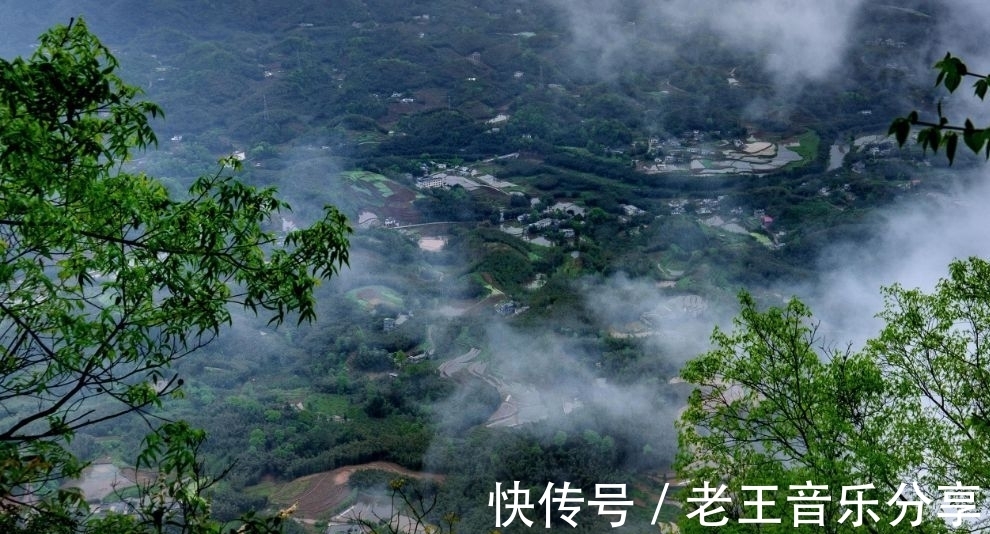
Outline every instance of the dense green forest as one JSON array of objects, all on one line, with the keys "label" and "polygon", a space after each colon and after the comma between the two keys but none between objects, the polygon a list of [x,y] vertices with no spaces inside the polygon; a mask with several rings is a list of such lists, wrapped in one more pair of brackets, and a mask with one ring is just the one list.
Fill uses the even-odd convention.
[{"label": "dense green forest", "polygon": [[[290,202],[294,209],[257,217],[259,227],[229,226],[239,240],[266,234],[265,248],[293,244],[309,254],[338,254],[319,287],[295,287],[291,275],[268,274],[268,289],[287,301],[271,310],[313,312],[316,321],[273,325],[267,316],[236,312],[196,326],[216,333],[155,378],[167,382],[165,401],[144,403],[139,416],[113,417],[73,430],[66,450],[91,467],[112,464],[140,485],[149,426],[176,419],[206,432],[196,451],[204,469],[225,475],[205,489],[211,517],[234,526],[245,513],[275,514],[297,504],[287,532],[331,532],[356,518],[340,513],[367,506],[366,520],[389,501],[389,481],[406,476],[401,495],[422,494],[437,506],[387,511],[442,526],[446,512],[456,514],[458,532],[491,532],[496,525],[489,494],[517,482],[537,499],[549,483],[581,488],[589,500],[596,484],[625,484],[632,505],[622,532],[656,532],[650,520],[664,484],[711,475],[690,461],[691,447],[715,446],[696,435],[687,443],[674,419],[713,426],[692,384],[719,389],[718,364],[732,370],[724,379],[748,385],[761,368],[788,388],[785,362],[771,361],[753,371],[727,356],[748,338],[710,336],[742,307],[741,325],[755,332],[779,317],[756,305],[786,306],[794,340],[807,334],[798,324],[807,315],[783,293],[819,285],[843,250],[872,251],[894,205],[936,210],[952,192],[980,181],[980,158],[960,153],[951,167],[938,156],[887,137],[889,124],[908,109],[930,109],[940,94],[929,71],[949,7],[930,0],[856,6],[835,71],[821,77],[798,65],[784,78],[769,59],[774,48],[744,45],[717,27],[661,17],[651,2],[608,3],[606,46],[582,33],[574,5],[551,1],[298,1],[293,3],[156,0],[136,9],[125,1],[44,1],[0,8],[0,51],[5,59],[30,56],[46,28],[81,19],[120,64],[114,75],[143,91],[131,96],[157,105],[131,151],[94,155],[88,163],[112,161],[112,171],[156,179],[143,208],[168,195],[196,198],[199,175],[216,176],[221,201],[269,206],[220,178],[226,175]],[[835,361],[875,371],[856,357],[801,351],[808,373],[854,373]],[[815,374],[824,391],[855,409],[891,392],[869,382],[851,393]],[[97,516],[137,495],[125,485],[86,497]],[[14,104],[2,120],[1,159],[11,160],[22,109]],[[601,533],[612,519],[585,507],[575,528],[555,517],[553,527]],[[881,474],[883,461],[861,461],[853,473],[893,483],[903,472]],[[841,413],[834,433],[865,457],[872,444],[854,440]],[[659,520],[683,522],[686,509],[663,507]],[[324,239],[289,237],[316,224]],[[3,195],[11,214],[32,204]],[[79,258],[79,286],[95,268]],[[226,280],[251,288],[252,278],[230,273]],[[900,385],[907,388],[912,361],[905,357]],[[18,403],[0,424],[4,431],[24,405]],[[893,325],[873,346],[895,342]],[[64,482],[54,475],[38,486],[50,490]],[[832,402],[818,397],[804,406],[818,409]],[[789,482],[803,480],[797,471],[777,474]],[[760,472],[738,470],[732,484]],[[829,469],[811,458],[810,474]],[[892,431],[866,425],[873,438]],[[923,440],[923,429],[911,427],[910,439]],[[0,167],[4,180],[22,167]],[[529,530],[517,521],[500,532]],[[181,281],[196,286],[195,268]],[[893,305],[885,317],[901,320]]]}]

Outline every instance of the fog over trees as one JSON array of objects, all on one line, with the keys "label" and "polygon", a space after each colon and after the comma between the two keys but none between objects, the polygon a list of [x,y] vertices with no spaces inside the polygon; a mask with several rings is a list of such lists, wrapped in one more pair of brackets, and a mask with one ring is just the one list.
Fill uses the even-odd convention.
[{"label": "fog over trees", "polygon": [[[986,53],[978,38],[988,8],[976,1],[841,2],[523,1],[209,2],[154,0],[138,9],[126,2],[42,0],[31,5],[0,5],[0,329],[0,531],[9,532],[521,532],[528,529],[495,495],[496,484],[530,494],[529,520],[579,532],[602,532],[616,519],[591,505],[598,484],[621,484],[630,500],[622,532],[686,531],[791,529],[899,531],[914,520],[922,531],[976,531],[985,527],[985,364],[987,221]],[[818,522],[787,500],[808,484],[829,495]],[[583,499],[571,525],[558,502],[538,502],[543,492],[566,483]],[[854,498],[870,500],[875,517],[857,508]]]}]

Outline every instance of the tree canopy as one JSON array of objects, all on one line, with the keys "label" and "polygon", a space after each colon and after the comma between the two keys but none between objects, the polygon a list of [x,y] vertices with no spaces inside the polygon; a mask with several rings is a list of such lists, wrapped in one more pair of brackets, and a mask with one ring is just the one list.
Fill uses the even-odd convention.
[{"label": "tree canopy", "polygon": [[[908,522],[925,532],[971,531],[986,527],[982,511],[989,503],[987,495],[987,375],[985,338],[990,330],[989,262],[976,258],[951,263],[950,274],[930,293],[895,285],[885,289],[886,305],[880,316],[886,323],[880,334],[859,351],[831,348],[821,340],[809,309],[797,300],[760,312],[750,294],[741,295],[742,310],[731,333],[716,330],[712,338],[715,349],[690,362],[682,371],[683,378],[697,386],[678,422],[680,442],[678,473],[689,481],[693,499],[699,497],[697,488],[725,486],[723,509],[707,521],[725,520],[741,532],[799,527],[798,505],[789,501],[810,481],[829,497],[822,505],[819,524],[800,523],[818,531],[841,532],[858,528],[847,514],[858,507],[845,489],[860,486],[877,517],[862,519],[875,532],[900,531]],[[775,504],[762,508],[753,505],[757,486],[774,486],[761,497]],[[692,509],[684,524],[688,531],[699,526],[702,512]],[[747,523],[761,517],[783,519],[773,526]],[[967,492],[967,505],[952,500],[951,491]]]},{"label": "tree canopy", "polygon": [[[248,187],[230,176],[240,162],[225,159],[216,173],[197,179],[184,194],[174,194],[155,178],[128,170],[126,163],[133,153],[157,143],[150,121],[163,111],[116,75],[118,61],[79,19],[47,31],[32,57],[0,61],[0,405],[0,531],[33,531],[40,525],[61,525],[62,531],[83,530],[79,495],[56,489],[58,480],[78,474],[83,466],[65,447],[77,430],[106,420],[156,406],[182,386],[182,379],[169,371],[171,363],[211,341],[231,319],[231,305],[266,315],[275,325],[295,314],[301,322],[315,318],[314,288],[347,264],[349,226],[343,214],[328,205],[322,219],[307,228],[277,235],[271,222],[275,215],[291,208],[270,188]],[[203,435],[187,426],[170,422],[148,438],[141,461],[161,471],[159,499],[147,499],[127,520],[107,518],[86,527],[123,521],[136,531],[213,531],[222,528],[203,518],[205,508],[190,505],[207,484],[193,454]]]},{"label": "tree canopy", "polygon": [[[731,333],[718,330],[713,334],[714,350],[688,363],[682,371],[683,379],[698,385],[679,421],[680,443],[678,470],[696,488],[725,484],[732,503],[716,518],[742,524],[760,517],[781,518],[778,528],[790,531],[802,519],[785,499],[791,487],[812,483],[837,493],[840,487],[871,483],[885,493],[897,490],[899,478],[908,474],[914,457],[901,441],[888,441],[905,422],[886,405],[890,390],[877,363],[865,354],[824,346],[807,306],[793,299],[785,307],[759,311],[753,298],[744,292],[740,298],[742,310]],[[839,532],[852,526],[839,524],[842,508],[834,496],[822,509],[820,531]],[[754,486],[775,486],[765,494],[777,503],[763,511],[743,504],[755,497]]]},{"label": "tree canopy", "polygon": [[[990,372],[987,362],[986,337],[990,331],[990,262],[976,257],[950,264],[948,277],[940,281],[931,293],[895,285],[884,290],[886,305],[880,316],[886,324],[879,336],[870,342],[868,350],[883,367],[893,390],[892,401],[905,408],[905,413],[914,422],[906,439],[924,445],[924,468],[928,478],[946,481],[958,480],[990,489],[990,450],[987,446],[990,427]],[[921,399],[906,407],[904,399]]]}]

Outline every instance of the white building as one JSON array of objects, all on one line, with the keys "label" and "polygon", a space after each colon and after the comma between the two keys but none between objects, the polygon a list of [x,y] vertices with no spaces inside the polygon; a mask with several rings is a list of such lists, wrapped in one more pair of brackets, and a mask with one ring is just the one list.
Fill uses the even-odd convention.
[{"label": "white building", "polygon": [[446,174],[440,173],[436,173],[434,174],[417,178],[416,183],[416,188],[422,189],[442,187],[446,186]]}]

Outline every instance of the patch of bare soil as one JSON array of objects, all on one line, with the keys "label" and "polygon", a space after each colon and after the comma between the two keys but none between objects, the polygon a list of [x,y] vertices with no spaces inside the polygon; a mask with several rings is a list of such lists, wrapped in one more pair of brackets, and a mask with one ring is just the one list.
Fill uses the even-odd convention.
[{"label": "patch of bare soil", "polygon": [[372,307],[377,307],[383,302],[378,291],[373,288],[365,288],[358,291],[356,295],[359,299],[365,302]]},{"label": "patch of bare soil", "polygon": [[422,222],[420,214],[415,208],[412,203],[416,196],[415,192],[407,188],[390,185],[393,194],[387,197],[382,210],[383,216],[393,218],[401,224],[414,224]]},{"label": "patch of bare soil", "polygon": [[305,476],[294,480],[284,485],[285,493],[277,491],[270,496],[273,502],[285,507],[297,504],[295,517],[302,521],[320,519],[325,519],[328,514],[342,505],[350,493],[348,486],[350,476],[360,470],[380,470],[411,478],[426,478],[442,482],[445,477],[437,474],[413,471],[389,462],[370,462],[370,463],[347,466],[333,470]]}]

